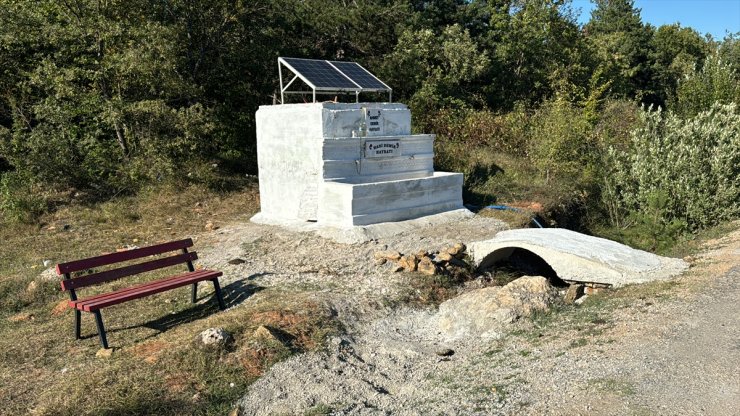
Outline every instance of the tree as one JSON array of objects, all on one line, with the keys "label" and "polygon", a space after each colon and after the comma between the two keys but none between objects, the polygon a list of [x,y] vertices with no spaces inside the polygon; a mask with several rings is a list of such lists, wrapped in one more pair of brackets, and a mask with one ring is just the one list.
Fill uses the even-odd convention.
[{"label": "tree", "polygon": [[663,25],[656,30],[652,40],[652,55],[650,59],[652,63],[655,85],[655,89],[659,104],[664,106],[675,95],[679,80],[698,68],[702,66],[710,48],[706,40],[699,35],[696,31],[690,28],[682,28],[679,23],[671,25]]},{"label": "tree", "polygon": [[652,64],[650,60],[651,50],[652,26],[642,24],[639,9],[634,6],[634,0],[594,0],[596,7],[592,12],[590,21],[584,26],[584,32],[598,58],[600,71],[611,82],[610,91],[611,96],[635,99],[647,103],[659,102],[660,98],[653,82]]},{"label": "tree", "polygon": [[433,111],[445,107],[462,108],[481,104],[481,98],[476,96],[481,76],[485,73],[490,62],[487,54],[479,50],[479,45],[470,37],[469,33],[457,24],[444,29],[438,36],[430,29],[422,29],[417,31],[407,30],[402,33],[394,51],[386,60],[383,72],[387,80],[393,85],[397,85],[400,95],[408,97],[410,106],[419,114],[429,114]]}]

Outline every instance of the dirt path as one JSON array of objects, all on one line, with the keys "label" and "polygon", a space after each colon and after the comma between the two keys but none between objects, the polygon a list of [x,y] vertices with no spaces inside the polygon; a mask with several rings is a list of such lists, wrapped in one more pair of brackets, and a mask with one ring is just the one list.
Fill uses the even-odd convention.
[{"label": "dirt path", "polygon": [[[614,296],[591,299],[582,305],[538,320],[519,322],[498,339],[446,339],[437,328],[433,311],[411,310],[393,303],[407,286],[409,276],[373,264],[372,253],[389,247],[404,252],[439,249],[456,241],[473,241],[492,237],[503,225],[491,219],[475,218],[455,224],[425,229],[359,245],[337,244],[316,236],[250,224],[234,225],[205,238],[204,262],[223,269],[232,280],[240,279],[262,288],[244,302],[254,302],[287,293],[302,292],[333,307],[348,332],[331,340],[326,351],[299,355],[277,365],[251,387],[240,403],[242,414],[332,414],[544,414],[559,415],[584,414],[684,414],[731,415],[740,407],[740,302],[740,230],[711,243],[689,272],[671,284],[661,283],[623,289]],[[435,353],[449,347],[455,354],[443,359]],[[242,265],[227,264],[234,257],[246,260]]]},{"label": "dirt path", "polygon": [[695,270],[683,279],[683,297],[670,301],[652,314],[637,318],[635,325],[645,325],[640,332],[620,343],[622,352],[602,358],[602,377],[611,377],[621,383],[622,388],[606,389],[583,397],[580,406],[564,407],[552,412],[566,414],[595,414],[736,415],[740,406],[740,233],[736,232],[711,244],[719,246],[703,255]]}]

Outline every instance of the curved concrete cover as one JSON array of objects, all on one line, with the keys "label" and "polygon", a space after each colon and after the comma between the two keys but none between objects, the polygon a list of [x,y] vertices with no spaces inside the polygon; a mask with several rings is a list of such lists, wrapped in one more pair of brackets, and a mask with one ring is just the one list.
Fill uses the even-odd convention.
[{"label": "curved concrete cover", "polygon": [[493,239],[471,243],[470,250],[473,260],[478,267],[485,268],[510,255],[515,248],[526,249],[536,254],[546,261],[563,280],[605,284],[616,286],[666,279],[677,275],[688,268],[688,264],[680,259],[663,257],[640,250],[606,239],[590,236],[564,229],[553,228],[551,229],[518,229],[499,232]]}]

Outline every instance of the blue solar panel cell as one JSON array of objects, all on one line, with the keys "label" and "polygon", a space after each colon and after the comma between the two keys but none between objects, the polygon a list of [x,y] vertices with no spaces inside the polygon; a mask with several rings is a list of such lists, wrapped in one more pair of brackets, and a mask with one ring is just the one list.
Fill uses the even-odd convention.
[{"label": "blue solar panel cell", "polygon": [[389,88],[368,71],[358,64],[354,62],[349,62],[333,61],[330,63],[358,84],[364,89],[374,89],[387,90]]},{"label": "blue solar panel cell", "polygon": [[330,88],[360,90],[359,86],[349,79],[326,61],[320,60],[315,60],[292,58],[281,58],[290,66],[304,77],[317,88]]}]

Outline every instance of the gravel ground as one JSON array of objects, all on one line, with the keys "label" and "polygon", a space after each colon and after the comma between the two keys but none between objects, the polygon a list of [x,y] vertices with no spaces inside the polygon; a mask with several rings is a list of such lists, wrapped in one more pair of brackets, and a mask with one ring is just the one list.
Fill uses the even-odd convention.
[{"label": "gravel ground", "polygon": [[[458,241],[469,242],[491,238],[505,225],[493,219],[477,217],[456,223],[423,228],[387,238],[354,245],[340,244],[313,235],[248,223],[229,226],[201,238],[203,263],[224,270],[224,286],[239,282],[264,289],[245,299],[244,304],[259,302],[282,293],[303,292],[335,309],[347,333],[330,340],[325,350],[296,356],[276,365],[248,390],[240,403],[241,414],[302,414],[306,413],[427,415],[432,414],[548,414],[555,415],[594,414],[683,414],[734,415],[740,406],[740,330],[738,307],[740,299],[740,231],[708,244],[708,251],[695,261],[691,270],[678,279],[669,296],[650,294],[631,297],[625,304],[600,311],[597,304],[554,315],[546,326],[526,320],[516,323],[499,339],[446,339],[437,329],[434,310],[412,310],[395,303],[412,274],[392,273],[387,266],[375,266],[372,253],[388,248],[411,254],[421,249],[436,250]],[[236,265],[227,263],[237,257],[246,262]],[[448,348],[455,354],[445,357],[438,355]]]}]

